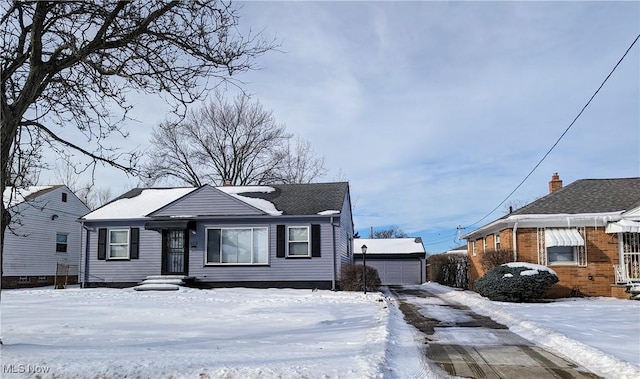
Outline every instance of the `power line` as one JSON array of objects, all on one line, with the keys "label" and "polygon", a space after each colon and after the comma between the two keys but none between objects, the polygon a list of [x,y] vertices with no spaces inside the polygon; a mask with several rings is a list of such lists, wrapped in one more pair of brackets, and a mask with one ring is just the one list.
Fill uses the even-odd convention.
[{"label": "power line", "polygon": [[611,76],[624,59],[640,37],[639,33],[626,51],[613,68],[590,98],[570,124],[564,131],[551,147],[538,162],[533,168],[515,188],[515,189],[508,194],[505,199],[501,202],[487,214],[477,221],[461,229],[466,229],[479,223],[491,215],[511,197],[525,182],[535,171],[553,150],[567,133],[583,113]]}]

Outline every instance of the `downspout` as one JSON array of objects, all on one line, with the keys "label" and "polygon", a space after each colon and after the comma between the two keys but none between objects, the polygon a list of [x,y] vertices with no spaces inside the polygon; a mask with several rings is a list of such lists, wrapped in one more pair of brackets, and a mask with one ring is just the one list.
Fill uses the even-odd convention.
[{"label": "downspout", "polygon": [[335,217],[331,216],[330,220],[332,235],[332,257],[333,261],[332,280],[332,291],[336,291],[336,273],[337,269],[336,258],[336,250],[335,233],[334,218]]},{"label": "downspout", "polygon": [[[85,288],[86,276],[86,266],[88,259],[89,247],[88,234],[89,230],[85,225],[84,221],[81,221],[81,249],[79,273],[80,283],[80,288]],[[84,253],[82,253],[82,246],[84,242]]]},{"label": "downspout", "polygon": [[518,257],[517,256],[517,235],[518,223],[517,220],[514,224],[513,231],[513,237],[512,235],[513,243],[513,261],[516,262],[517,262]]}]

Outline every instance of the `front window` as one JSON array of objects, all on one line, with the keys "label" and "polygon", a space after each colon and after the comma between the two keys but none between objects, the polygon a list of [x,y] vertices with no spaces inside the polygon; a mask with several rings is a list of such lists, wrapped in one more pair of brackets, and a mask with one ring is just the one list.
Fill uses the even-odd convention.
[{"label": "front window", "polygon": [[119,230],[113,229],[115,230],[109,230],[108,249],[109,259],[129,259],[129,229],[123,229]]},{"label": "front window", "polygon": [[305,227],[289,227],[288,232],[288,256],[292,256],[296,257],[301,256],[309,256],[309,227],[303,226]]},{"label": "front window", "polygon": [[547,248],[547,261],[549,265],[556,264],[573,264],[577,263],[575,255],[575,251],[574,247],[570,246],[556,246]]},{"label": "front window", "polygon": [[66,253],[67,252],[68,240],[68,235],[63,233],[56,233],[56,252],[62,253]]},{"label": "front window", "polygon": [[495,248],[497,250],[501,249],[500,248],[501,243],[500,239],[500,235],[499,234],[495,234],[494,236]]},{"label": "front window", "polygon": [[268,264],[268,228],[218,228],[216,229],[207,229],[207,245],[206,264]]}]

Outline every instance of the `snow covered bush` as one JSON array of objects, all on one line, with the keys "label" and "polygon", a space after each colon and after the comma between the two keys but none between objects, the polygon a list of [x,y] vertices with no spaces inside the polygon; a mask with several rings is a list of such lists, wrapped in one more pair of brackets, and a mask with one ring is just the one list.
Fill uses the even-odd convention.
[{"label": "snow covered bush", "polygon": [[[341,272],[340,286],[342,290],[351,291],[363,291],[364,287],[363,278],[363,265],[357,264],[342,265]],[[368,291],[377,291],[381,284],[378,272],[374,267],[366,266],[366,286]]]},{"label": "snow covered bush", "polygon": [[547,290],[559,280],[555,272],[547,267],[539,265],[521,262],[511,262],[495,267],[489,271],[481,278],[476,281],[474,289],[477,293],[494,301],[519,302],[525,302],[543,298]]}]

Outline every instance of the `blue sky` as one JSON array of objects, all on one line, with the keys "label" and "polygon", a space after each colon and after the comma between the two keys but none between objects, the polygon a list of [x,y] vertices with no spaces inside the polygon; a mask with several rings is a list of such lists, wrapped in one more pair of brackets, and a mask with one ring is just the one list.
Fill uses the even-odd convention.
[{"label": "blue sky", "polygon": [[[366,238],[369,230],[395,224],[413,236],[422,236],[428,253],[442,252],[461,243],[455,239],[457,225],[467,226],[466,232],[504,215],[506,204],[477,224],[518,185],[568,126],[640,32],[640,2],[242,2],[241,28],[250,27],[280,41],[282,51],[269,53],[256,61],[262,69],[240,75],[244,89],[258,99],[289,131],[311,142],[317,156],[324,156],[329,172],[321,181],[349,180],[356,228]],[[640,176],[640,43],[636,45],[557,147],[507,203],[524,204],[546,194],[552,173],[558,172],[565,185],[579,179]],[[152,127],[165,118],[166,107],[154,97],[140,96],[132,100],[137,124],[130,126],[131,138],[119,143],[145,149]],[[111,169],[105,169],[95,184],[111,187],[115,196],[136,183]]]}]

